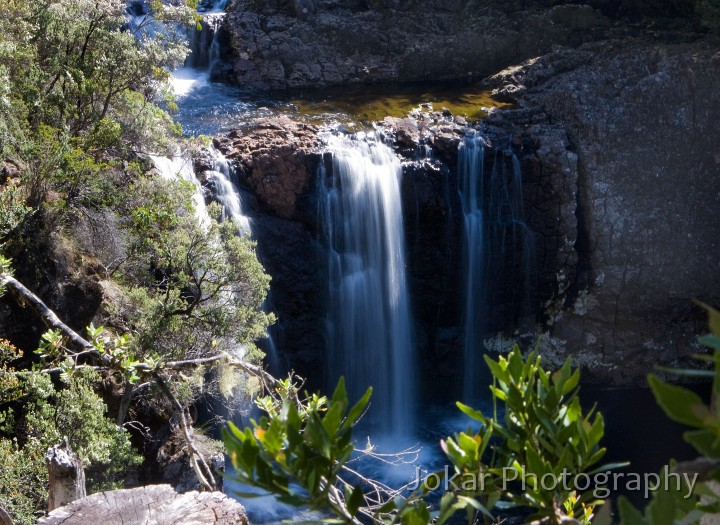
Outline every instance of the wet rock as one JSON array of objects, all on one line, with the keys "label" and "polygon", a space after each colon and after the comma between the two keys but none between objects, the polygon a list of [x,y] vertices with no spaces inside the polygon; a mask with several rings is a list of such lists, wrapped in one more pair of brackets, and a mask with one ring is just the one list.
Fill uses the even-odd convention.
[{"label": "wet rock", "polygon": [[236,162],[241,171],[240,178],[257,198],[266,211],[282,218],[314,222],[314,215],[305,204],[312,198],[317,168],[320,162],[318,128],[282,117],[259,119],[251,131],[244,135],[236,133],[215,140],[217,147],[230,159]]}]

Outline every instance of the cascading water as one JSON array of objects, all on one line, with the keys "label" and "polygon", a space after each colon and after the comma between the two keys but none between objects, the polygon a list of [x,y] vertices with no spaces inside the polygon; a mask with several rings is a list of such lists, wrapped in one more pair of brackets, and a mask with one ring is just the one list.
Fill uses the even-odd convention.
[{"label": "cascading water", "polygon": [[489,245],[493,247],[488,265],[497,277],[498,284],[490,298],[497,300],[499,295],[508,298],[504,303],[511,306],[504,311],[495,313],[494,317],[501,316],[519,328],[529,320],[530,324],[534,322],[536,283],[536,252],[534,235],[525,222],[523,207],[522,178],[520,163],[516,155],[510,151],[496,151],[490,182],[488,207]]},{"label": "cascading water", "polygon": [[[500,318],[506,323],[517,324],[533,312],[535,269],[535,245],[533,235],[524,221],[522,199],[522,179],[519,160],[511,151],[503,152],[496,149],[490,176],[485,175],[485,141],[472,129],[465,136],[459,147],[458,158],[459,191],[464,217],[463,269],[465,297],[463,306],[464,354],[463,398],[469,402],[478,401],[485,389],[488,377],[483,361],[484,339]],[[503,311],[495,312],[493,304],[497,302],[506,305]]]},{"label": "cascading water", "polygon": [[354,138],[335,136],[327,137],[327,149],[332,155],[332,168],[330,173],[323,167],[320,174],[321,201],[320,218],[329,246],[329,276],[327,362],[329,380],[333,384],[341,374],[345,376],[351,396],[357,400],[368,386],[374,387],[369,424],[376,424],[393,436],[406,437],[412,434],[414,424],[416,361],[405,273],[405,254],[400,191],[401,166],[393,152],[380,142],[361,134]]},{"label": "cascading water", "polygon": [[216,0],[201,3],[197,8],[201,16],[199,27],[192,30],[189,35],[189,42],[190,52],[183,67],[173,72],[173,78],[172,82],[174,94],[178,97],[184,97],[194,90],[207,85],[212,74],[212,68],[219,62],[220,56],[219,30],[225,16],[226,0]]},{"label": "cascading water", "polygon": [[215,197],[223,207],[223,219],[233,220],[241,234],[251,234],[250,221],[243,211],[241,197],[234,180],[234,171],[232,167],[225,157],[211,145],[209,151],[212,157],[212,170],[205,172],[205,176],[207,176],[213,184]]},{"label": "cascading water", "polygon": [[196,190],[193,196],[193,202],[196,216],[199,224],[205,229],[209,228],[210,220],[206,206],[203,189],[194,172],[192,159],[186,155],[176,154],[178,155],[167,157],[168,156],[151,155],[150,157],[155,167],[163,178],[167,180],[175,180],[179,178],[193,184]]},{"label": "cascading water", "polygon": [[485,261],[484,202],[484,141],[473,132],[465,136],[459,147],[458,160],[458,171],[459,189],[464,219],[463,267],[465,297],[464,301],[464,361],[463,398],[468,401],[477,399],[480,391],[483,339],[483,309],[486,295],[485,278]]}]

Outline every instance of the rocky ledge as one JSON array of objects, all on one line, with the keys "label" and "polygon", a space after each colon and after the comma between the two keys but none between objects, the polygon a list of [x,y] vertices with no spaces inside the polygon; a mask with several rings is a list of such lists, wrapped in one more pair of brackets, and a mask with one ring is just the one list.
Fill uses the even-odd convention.
[{"label": "rocky ledge", "polygon": [[[693,298],[720,305],[720,224],[715,217],[720,206],[720,158],[716,142],[720,117],[720,94],[715,87],[720,74],[720,53],[703,43],[665,44],[627,38],[560,50],[504,71],[487,81],[500,97],[515,102],[515,109],[493,111],[485,122],[473,124],[487,139],[489,151],[515,155],[521,164],[526,221],[536,238],[538,277],[536,315],[540,328],[527,333],[544,332],[544,353],[551,362],[573,355],[591,381],[619,384],[638,381],[656,364],[681,365],[698,348],[697,336],[706,330],[706,317]],[[285,119],[260,121],[258,127],[242,136],[238,131],[217,143],[241,167],[239,180],[258,219],[255,223],[261,256],[273,278],[273,295],[280,319],[281,346],[288,349],[287,363],[298,370],[321,370],[324,330],[322,326],[326,252],[317,230],[316,171],[323,159],[317,128]],[[462,241],[456,167],[458,145],[469,128],[468,123],[445,112],[421,108],[406,118],[387,118],[377,125],[404,161],[402,187],[408,256],[408,273],[424,367],[436,376],[452,378],[459,359],[458,269]],[[498,325],[498,336],[485,344],[501,349],[523,335]],[[492,299],[503,302],[502,292]]]},{"label": "rocky ledge", "polygon": [[[557,277],[565,289],[563,301],[548,307],[548,354],[574,355],[577,362],[592,371],[596,379],[616,383],[640,380],[656,363],[678,365],[699,349],[696,336],[707,332],[706,314],[691,301],[696,298],[716,306],[720,304],[720,221],[716,220],[720,204],[720,154],[717,143],[720,118],[720,91],[716,90],[720,71],[720,54],[715,46],[703,43],[664,44],[646,39],[626,39],[586,45],[574,50],[560,50],[494,76],[489,83],[504,98],[514,100],[521,109],[495,112],[487,123],[511,130],[524,141],[539,143],[547,138],[549,124],[567,131],[568,151],[577,157],[577,235],[574,247],[577,260],[576,271]],[[545,156],[563,156],[551,148]]]},{"label": "rocky ledge", "polygon": [[419,0],[407,1],[387,0],[236,0],[230,3],[224,27],[228,33],[230,76],[239,85],[252,88],[277,89],[383,82],[434,81],[446,79],[479,79],[508,65],[551,50],[553,45],[582,42],[592,39],[606,30],[610,23],[598,10],[586,5],[557,5],[549,0],[530,2],[517,1]]},{"label": "rocky ledge", "polygon": [[285,219],[298,218],[306,213],[307,207],[303,201],[311,192],[320,158],[319,152],[320,142],[317,127],[292,120],[286,117],[259,119],[247,134],[237,130],[215,140],[215,146],[240,168],[240,176],[244,185],[255,195],[264,209],[269,213]]}]

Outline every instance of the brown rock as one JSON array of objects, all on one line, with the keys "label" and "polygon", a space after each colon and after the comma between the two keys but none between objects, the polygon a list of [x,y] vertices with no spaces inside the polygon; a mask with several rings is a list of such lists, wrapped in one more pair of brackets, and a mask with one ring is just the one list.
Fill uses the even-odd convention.
[{"label": "brown rock", "polygon": [[228,158],[236,162],[242,171],[243,181],[258,198],[259,202],[271,212],[282,218],[292,218],[303,211],[298,209],[297,203],[299,198],[313,189],[318,164],[320,160],[320,144],[317,127],[294,121],[286,117],[258,119],[253,129],[244,135],[234,132],[218,141],[218,147]]}]

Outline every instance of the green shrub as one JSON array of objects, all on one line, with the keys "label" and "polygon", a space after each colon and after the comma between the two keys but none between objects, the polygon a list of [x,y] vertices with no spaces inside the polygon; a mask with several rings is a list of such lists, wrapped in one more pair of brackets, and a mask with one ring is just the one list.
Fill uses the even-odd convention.
[{"label": "green shrub", "polygon": [[[613,465],[597,466],[606,451],[599,445],[604,433],[603,417],[593,410],[583,412],[578,397],[579,372],[571,370],[570,361],[554,374],[543,370],[538,356],[533,352],[525,360],[516,346],[507,358],[485,359],[495,379],[491,389],[495,402],[502,404],[504,415],[500,419],[498,406],[491,417],[458,402],[460,410],[481,424],[481,430],[461,432],[442,441],[441,446],[454,469],[452,479],[475,480],[472,484],[445,483],[450,489],[441,496],[439,508],[431,511],[426,497],[440,485],[446,471],[435,473],[409,495],[390,489],[372,480],[362,479],[364,485],[348,483],[344,469],[354,450],[351,431],[368,403],[370,391],[350,410],[343,379],[330,400],[316,395],[299,402],[296,388],[289,382],[282,382],[274,397],[263,398],[257,403],[266,413],[259,422],[252,421],[252,427],[241,430],[232,425],[224,434],[227,451],[240,480],[281,496],[282,501],[331,510],[343,523],[356,523],[360,513],[378,523],[443,524],[460,510],[467,515],[468,523],[475,523],[478,512],[490,521],[493,508],[500,504],[534,509],[534,518],[550,523],[559,523],[569,519],[588,524],[599,501],[561,485],[548,492],[537,483],[546,474],[558,479],[566,472],[571,475],[609,470]],[[522,482],[520,487],[506,482],[509,473]]]},{"label": "green shrub", "polygon": [[[688,525],[699,522],[706,513],[720,513],[720,495],[717,490],[717,485],[720,481],[720,415],[718,411],[720,404],[720,312],[706,306],[709,315],[710,334],[701,338],[700,342],[712,350],[711,354],[703,354],[694,356],[711,365],[712,369],[682,370],[665,370],[675,375],[713,379],[709,403],[704,402],[694,391],[684,387],[667,383],[654,374],[648,376],[649,383],[657,402],[669,418],[692,428],[684,433],[684,440],[694,447],[700,456],[696,460],[683,463],[671,462],[668,469],[664,469],[659,486],[653,492],[651,501],[643,513],[637,509],[625,498],[620,498],[619,503],[620,518],[623,525],[673,525],[677,523]],[[664,481],[673,473],[684,473],[679,482],[674,479]],[[693,477],[692,486],[688,481],[688,477]]]}]

